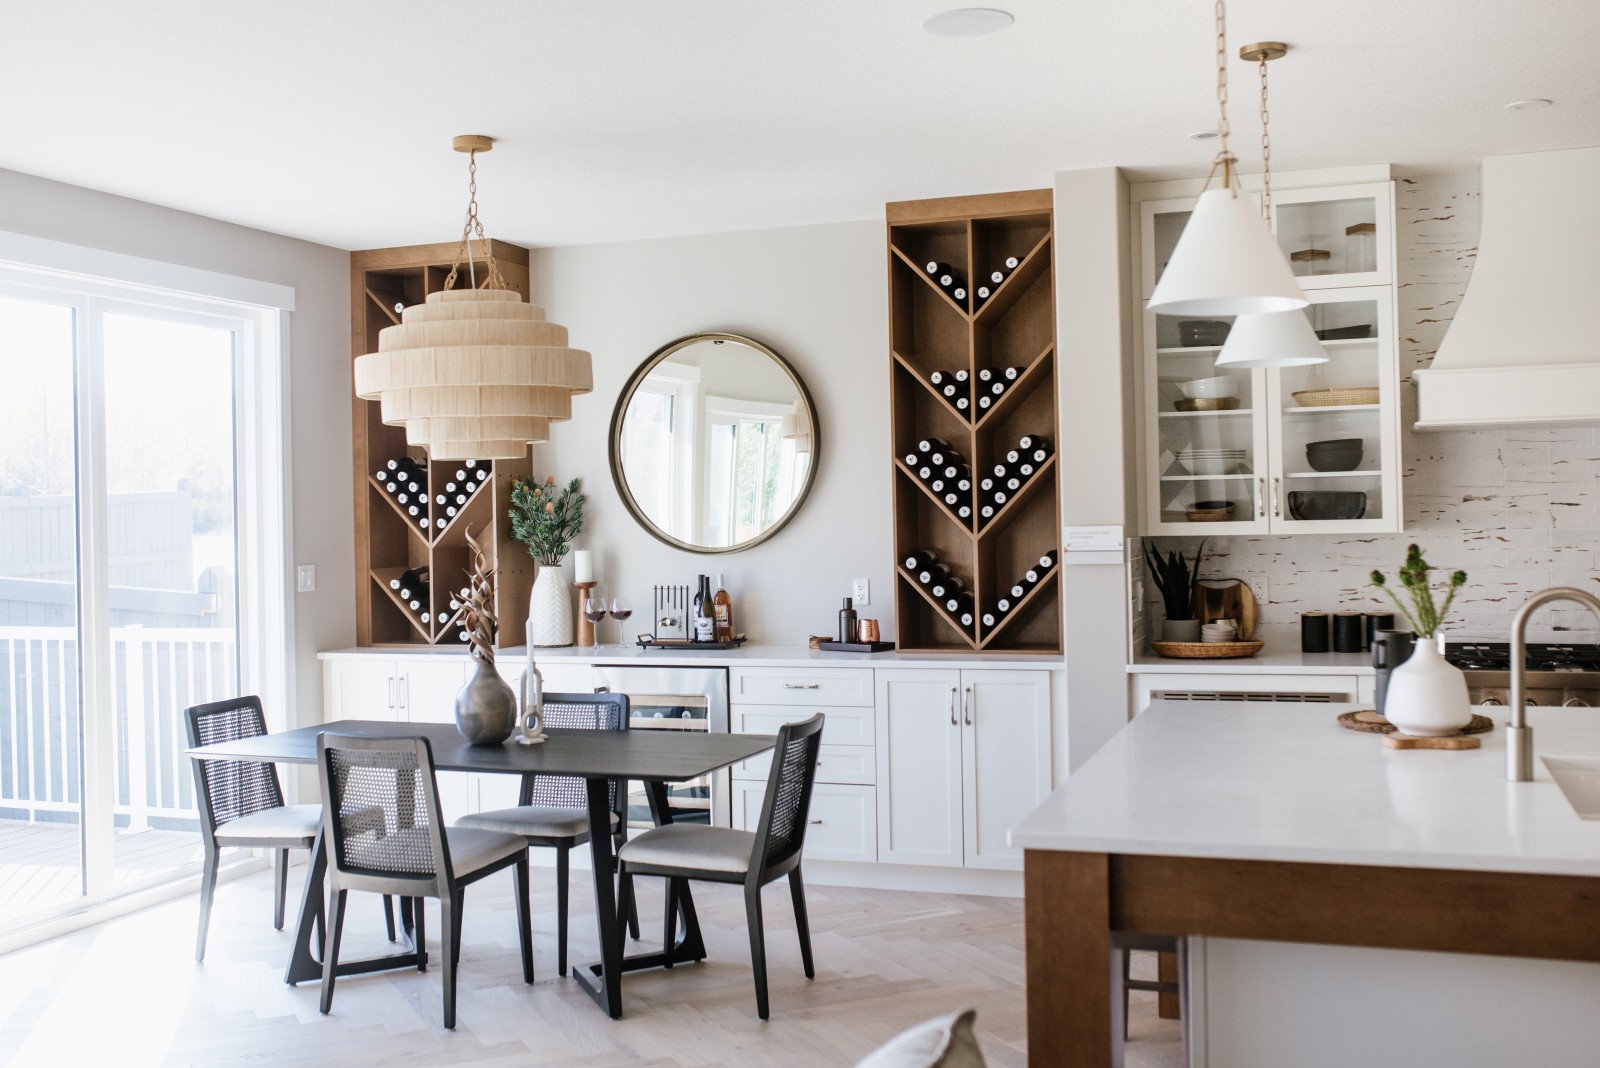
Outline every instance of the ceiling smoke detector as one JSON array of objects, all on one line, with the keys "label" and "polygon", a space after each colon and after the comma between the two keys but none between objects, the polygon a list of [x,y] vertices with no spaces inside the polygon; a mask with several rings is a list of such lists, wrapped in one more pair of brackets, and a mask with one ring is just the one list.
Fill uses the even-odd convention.
[{"label": "ceiling smoke detector", "polygon": [[947,11],[930,16],[922,24],[922,28],[930,34],[952,37],[973,37],[991,34],[1007,29],[1013,24],[1014,18],[1009,12],[986,8],[965,8]]},{"label": "ceiling smoke detector", "polygon": [[1220,135],[1219,131],[1215,129],[1195,131],[1187,136],[1196,141],[1206,141],[1218,139]]}]

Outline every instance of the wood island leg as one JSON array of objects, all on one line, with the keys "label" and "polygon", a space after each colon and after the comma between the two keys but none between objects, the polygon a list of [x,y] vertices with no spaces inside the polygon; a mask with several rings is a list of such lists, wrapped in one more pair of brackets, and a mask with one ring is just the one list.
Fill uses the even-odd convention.
[{"label": "wood island leg", "polygon": [[1099,1068],[1113,1063],[1109,862],[1106,854],[1030,850],[1025,853],[1025,905],[1029,1064],[1038,1068]]}]

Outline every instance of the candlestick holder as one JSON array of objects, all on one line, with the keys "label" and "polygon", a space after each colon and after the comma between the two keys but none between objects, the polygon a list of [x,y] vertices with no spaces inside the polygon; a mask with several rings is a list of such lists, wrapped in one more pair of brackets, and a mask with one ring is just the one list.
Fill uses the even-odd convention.
[{"label": "candlestick holder", "polygon": [[592,582],[573,583],[573,588],[579,591],[577,598],[577,609],[578,629],[576,645],[580,647],[594,647],[596,643],[596,625],[587,618],[584,609],[589,593],[598,583]]}]

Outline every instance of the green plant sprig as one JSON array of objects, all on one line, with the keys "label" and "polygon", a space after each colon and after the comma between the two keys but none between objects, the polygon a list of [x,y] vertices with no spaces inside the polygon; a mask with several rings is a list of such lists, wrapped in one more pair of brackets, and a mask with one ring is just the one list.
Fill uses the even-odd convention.
[{"label": "green plant sprig", "polygon": [[509,514],[512,537],[527,546],[532,557],[542,566],[558,566],[571,549],[573,541],[582,532],[585,497],[579,490],[579,479],[573,478],[564,489],[558,489],[554,475],[546,475],[543,482],[513,480]]},{"label": "green plant sprig", "polygon": [[1374,570],[1370,575],[1371,584],[1382,591],[1396,606],[1411,626],[1414,633],[1421,638],[1432,638],[1443,623],[1456,596],[1467,580],[1466,571],[1458,570],[1451,573],[1448,588],[1442,605],[1436,605],[1430,577],[1431,568],[1426,562],[1418,545],[1413,544],[1408,547],[1406,559],[1398,574],[1399,582],[1411,601],[1411,608],[1407,607],[1388,584],[1382,571]]}]

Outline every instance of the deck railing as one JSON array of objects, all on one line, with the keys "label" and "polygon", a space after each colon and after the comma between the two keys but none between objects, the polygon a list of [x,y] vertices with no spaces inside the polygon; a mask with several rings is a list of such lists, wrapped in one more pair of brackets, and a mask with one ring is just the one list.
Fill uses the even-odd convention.
[{"label": "deck railing", "polygon": [[[236,639],[231,630],[196,628],[151,628],[135,626],[111,629],[115,734],[114,773],[116,826],[132,831],[195,826],[193,776],[182,753],[186,745],[181,711],[189,705],[230,696],[237,692]],[[70,627],[0,627],[0,818],[76,824],[81,802],[81,719],[77,631]]]}]

